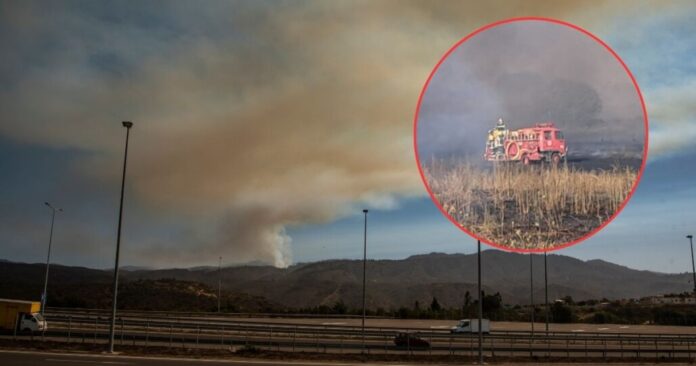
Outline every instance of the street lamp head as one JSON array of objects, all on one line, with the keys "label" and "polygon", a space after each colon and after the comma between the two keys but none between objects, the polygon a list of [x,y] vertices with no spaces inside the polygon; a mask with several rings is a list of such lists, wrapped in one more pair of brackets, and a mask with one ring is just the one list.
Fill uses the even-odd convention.
[{"label": "street lamp head", "polygon": [[45,205],[49,207],[51,207],[51,206],[48,202],[44,202]]},{"label": "street lamp head", "polygon": [[368,209],[363,209],[362,212],[364,213],[368,213]]},{"label": "street lamp head", "polygon": [[687,235],[686,238],[691,239],[693,238],[693,235]]},{"label": "street lamp head", "polygon": [[129,121],[124,121],[123,120],[122,125],[125,127],[129,129],[130,128],[133,126],[133,123]]}]

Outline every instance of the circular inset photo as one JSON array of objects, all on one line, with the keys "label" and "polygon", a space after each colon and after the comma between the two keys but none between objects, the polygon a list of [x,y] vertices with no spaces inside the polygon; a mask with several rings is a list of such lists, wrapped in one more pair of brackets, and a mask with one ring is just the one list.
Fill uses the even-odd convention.
[{"label": "circular inset photo", "polygon": [[516,18],[488,25],[465,37],[451,48],[434,68],[421,93],[414,121],[414,145],[417,163],[424,183],[434,202],[448,219],[467,233],[487,244],[507,250],[522,252],[550,251],[578,243],[600,230],[618,214],[630,198],[637,185],[645,165],[648,136],[648,118],[639,88],[627,67],[615,52],[598,38],[577,26],[556,20],[541,18]]}]

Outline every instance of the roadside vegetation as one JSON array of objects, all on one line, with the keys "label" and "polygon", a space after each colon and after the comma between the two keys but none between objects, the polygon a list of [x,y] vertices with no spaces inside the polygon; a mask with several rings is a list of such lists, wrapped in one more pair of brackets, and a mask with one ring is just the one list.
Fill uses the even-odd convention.
[{"label": "roadside vegetation", "polygon": [[[550,321],[557,323],[590,323],[679,325],[696,326],[696,307],[692,305],[661,305],[633,300],[592,300],[574,301],[569,295],[550,304]],[[217,311],[217,290],[196,282],[167,279],[124,281],[119,285],[119,310],[169,311],[204,313]],[[257,314],[261,316],[276,316],[304,314],[312,316],[362,316],[362,308],[349,306],[341,300],[332,303],[302,308],[293,308],[270,302],[261,297],[222,291],[221,309],[222,313],[234,313]],[[461,306],[445,306],[435,297],[425,300],[415,300],[412,305],[392,308],[367,308],[367,316],[408,319],[430,319],[454,320],[478,317],[478,301],[475,294],[467,291],[462,295]],[[49,303],[51,307],[101,309],[110,309],[108,284],[96,284],[91,286],[82,285],[56,288],[49,292]],[[529,321],[532,309],[530,305],[507,305],[500,293],[484,293],[482,305],[483,317],[496,321]],[[545,319],[544,304],[537,304],[534,309],[537,322]],[[671,297],[691,297],[691,293],[667,295]]]},{"label": "roadside vegetation", "polygon": [[[122,280],[119,284],[119,297],[118,308],[124,310],[165,311],[196,312],[217,312],[217,289],[198,282],[169,279],[147,280]],[[49,288],[47,304],[51,307],[105,309],[111,306],[111,284],[90,283],[77,285],[54,285]],[[262,297],[241,293],[222,291],[220,304],[222,312],[271,312],[282,311],[282,305],[273,303]],[[5,295],[17,298],[31,299],[30,295],[17,293]]]},{"label": "roadside vegetation", "polygon": [[[617,300],[611,301],[606,299],[575,301],[569,295],[549,304],[549,321],[555,323],[631,324],[643,324],[696,326],[696,308],[692,305],[654,304],[644,303],[634,300]],[[441,307],[437,299],[433,298],[429,304],[422,304],[416,301],[412,307],[401,307],[397,309],[370,309],[366,312],[368,316],[381,316],[405,319],[431,319],[454,320],[478,317],[478,301],[471,299],[471,295],[467,292],[462,307]],[[545,311],[544,304],[537,304],[534,308],[530,305],[505,305],[500,294],[484,294],[482,306],[484,318],[496,321],[528,322],[531,318],[531,311],[535,312],[536,322],[545,322]],[[361,315],[361,309],[349,309],[340,301],[333,306],[322,306],[301,310],[305,313],[328,315]],[[683,294],[680,296],[691,296],[691,294]]]},{"label": "roadside vegetation", "polygon": [[551,248],[577,239],[601,225],[616,212],[629,193],[638,174],[630,167],[617,167],[607,170],[579,170],[564,164],[557,166],[547,164],[527,166],[515,163],[502,163],[493,165],[490,169],[474,166],[465,162],[453,162],[433,160],[422,168],[431,190],[445,211],[464,228],[490,241],[507,247],[521,249],[538,249]]}]

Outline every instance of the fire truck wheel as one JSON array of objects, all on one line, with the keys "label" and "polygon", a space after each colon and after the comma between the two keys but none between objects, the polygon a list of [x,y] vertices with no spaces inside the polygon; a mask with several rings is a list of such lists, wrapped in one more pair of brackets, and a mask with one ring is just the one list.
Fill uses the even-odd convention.
[{"label": "fire truck wheel", "polygon": [[555,153],[551,155],[551,161],[554,165],[558,165],[561,161],[561,158],[559,154]]},{"label": "fire truck wheel", "polygon": [[529,156],[525,154],[525,155],[522,156],[522,161],[524,165],[530,165],[530,161],[531,163]]},{"label": "fire truck wheel", "polygon": [[522,150],[519,147],[515,142],[508,142],[507,146],[505,150],[507,153],[507,158],[510,160],[514,160],[518,159],[520,154]]}]

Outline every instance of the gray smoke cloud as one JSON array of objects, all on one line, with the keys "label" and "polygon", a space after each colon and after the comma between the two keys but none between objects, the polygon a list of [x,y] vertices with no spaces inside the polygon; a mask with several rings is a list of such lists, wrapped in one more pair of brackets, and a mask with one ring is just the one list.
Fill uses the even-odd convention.
[{"label": "gray smoke cloud", "polygon": [[[103,256],[112,254],[114,200],[101,200],[99,211],[93,208],[93,195],[112,196],[118,190],[123,138],[120,120],[129,119],[137,123],[132,131],[126,209],[126,262],[155,266],[214,264],[218,254],[239,262],[254,260],[285,267],[292,262],[291,240],[285,231],[288,226],[325,223],[358,211],[361,206],[392,208],[399,197],[425,194],[412,158],[412,119],[417,96],[428,74],[445,49],[477,27],[507,17],[531,14],[562,18],[604,30],[613,14],[626,14],[626,3],[521,1],[433,4],[413,1],[289,2],[170,2],[166,4],[73,2],[0,2],[0,42],[4,53],[0,66],[0,136],[20,144],[80,152],[71,159],[70,180],[57,182],[57,190],[76,191],[74,203],[90,220],[63,228],[65,235],[81,242],[74,250],[92,246]],[[581,54],[570,45],[558,47],[551,60],[539,60],[534,49],[522,49],[506,28],[485,34],[503,43],[487,47],[472,60],[467,59],[466,68],[452,67],[454,81],[449,95],[427,94],[422,115],[434,123],[460,123],[461,113],[484,105],[487,112],[463,116],[482,128],[501,114],[515,123],[568,115],[569,108],[592,109],[590,117],[608,131],[621,130],[626,120],[637,117],[632,104],[620,109],[628,89],[609,71],[553,69],[576,57],[594,59],[604,52]],[[540,111],[525,107],[524,94],[545,93],[555,102]],[[452,135],[480,148],[483,130],[449,129]],[[448,150],[459,144],[448,139],[432,144]],[[459,98],[442,109],[435,104]],[[584,120],[583,115],[558,122]],[[497,57],[486,57],[486,52],[498,52]]]}]

